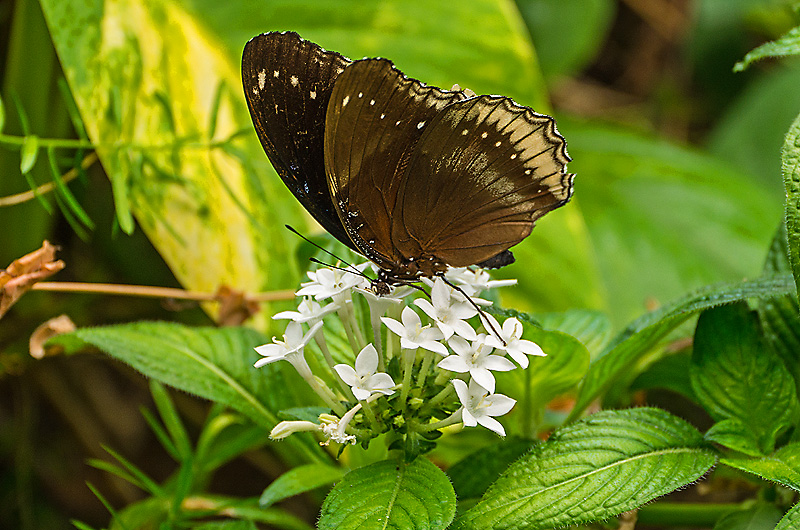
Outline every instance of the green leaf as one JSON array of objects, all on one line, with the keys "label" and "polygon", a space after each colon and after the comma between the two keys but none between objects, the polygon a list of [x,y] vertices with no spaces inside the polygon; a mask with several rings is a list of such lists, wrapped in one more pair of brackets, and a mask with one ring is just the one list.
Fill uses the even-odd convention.
[{"label": "green leaf", "polygon": [[691,386],[689,372],[691,355],[685,351],[664,357],[653,363],[632,382],[630,390],[637,390],[659,388],[670,390],[696,402],[697,399]]},{"label": "green leaf", "polygon": [[518,401],[514,408],[504,419],[508,426],[508,433],[530,438],[534,436],[541,426],[545,406],[550,400],[571,390],[579,383],[589,366],[589,353],[585,346],[574,337],[558,331],[550,331],[528,325],[525,330],[524,337],[538,344],[547,355],[544,357],[528,356],[530,363],[528,368],[496,373],[498,392],[516,397]]},{"label": "green leaf", "polygon": [[343,530],[356,529],[363,530],[393,528],[408,530],[434,530],[447,528],[454,516],[456,498],[451,484],[444,472],[423,457],[419,457],[409,464],[392,460],[382,461],[350,472],[332,490],[323,504],[318,526],[320,530]]},{"label": "green leaf", "polygon": [[259,499],[259,503],[262,507],[266,507],[293,496],[313,490],[319,487],[331,484],[340,479],[346,473],[342,468],[321,464],[309,464],[291,469],[272,482],[264,491]]},{"label": "green leaf", "polygon": [[661,410],[648,408],[601,412],[555,432],[549,439],[512,465],[487,492],[478,504],[457,519],[454,529],[545,529],[602,520],[632,509],[695,481],[708,471],[716,460],[715,452],[706,447],[699,432],[686,422]]},{"label": "green leaf", "polygon": [[721,463],[759,476],[764,479],[778,483],[800,492],[800,444],[794,443],[785,446],[776,451],[771,455],[755,459],[751,458],[721,458]]},{"label": "green leaf", "polygon": [[170,438],[181,460],[188,458],[192,455],[192,448],[191,441],[183,423],[180,418],[176,409],[164,386],[155,381],[150,381],[150,387],[151,393],[162,420],[170,436]]},{"label": "green leaf", "polygon": [[195,530],[258,530],[258,528],[253,521],[238,520],[229,521],[216,521],[208,522],[192,528]]},{"label": "green leaf", "polygon": [[765,298],[783,295],[794,290],[794,285],[790,276],[767,277],[738,283],[706,286],[672,303],[644,315],[632,323],[609,344],[596,362],[591,365],[582,385],[577,401],[570,418],[574,420],[595,399],[608,389],[616,380],[627,372],[634,363],[652,348],[671,331],[697,313],[709,308],[750,298],[758,297]]},{"label": "green leaf", "polygon": [[[797,298],[793,293],[781,297],[769,298],[759,302],[757,306],[758,315],[762,325],[764,336],[775,351],[783,360],[785,365],[793,375],[796,383],[796,390],[800,390],[800,309]],[[786,273],[791,271],[788,254],[788,247],[786,227],[783,221],[774,238],[768,254],[764,269],[765,274]]]},{"label": "green leaf", "polygon": [[691,375],[692,385],[700,402],[712,417],[719,421],[726,419],[735,419],[752,431],[763,454],[771,452],[780,431],[791,425],[798,415],[798,406],[794,381],[781,360],[769,347],[762,335],[756,314],[750,311],[745,301],[707,310],[700,316],[695,333]]},{"label": "green leaf", "polygon": [[768,42],[759,46],[750,52],[739,62],[735,64],[733,70],[736,72],[742,71],[756,61],[769,57],[783,57],[793,55],[800,55],[800,27],[796,27],[775,41]]},{"label": "green leaf", "polygon": [[782,512],[771,504],[760,504],[750,509],[734,512],[723,517],[714,525],[713,530],[774,530],[776,525],[781,518]]},{"label": "green leaf", "polygon": [[[123,325],[80,329],[66,337],[73,335],[137,369],[145,375],[169,385],[235,409],[266,429],[271,429],[278,421],[276,413],[290,404],[302,403],[303,399],[299,394],[294,396],[278,365],[272,364],[259,369],[252,368],[259,356],[252,348],[265,342],[264,336],[248,328],[191,328],[176,324],[157,322],[141,322]],[[276,447],[292,447],[307,461],[318,461],[323,453],[316,443],[303,437],[293,437]]]},{"label": "green leaf", "polygon": [[0,96],[0,134],[3,130],[5,125],[6,116],[6,113],[5,106],[3,102],[2,96]]},{"label": "green leaf", "polygon": [[731,418],[716,423],[706,432],[705,439],[733,450],[750,456],[759,457],[763,455],[763,450],[753,430],[737,419]]},{"label": "green leaf", "polygon": [[593,359],[605,347],[611,337],[611,323],[608,317],[602,312],[582,309],[571,309],[564,312],[537,314],[533,317],[546,329],[560,331],[576,338],[587,348]]},{"label": "green leaf", "polygon": [[782,151],[782,169],[786,198],[785,222],[787,230],[787,236],[789,248],[789,259],[796,286],[795,295],[798,291],[800,286],[800,115],[798,115],[788,132],[785,139]]},{"label": "green leaf", "polygon": [[489,446],[481,448],[468,455],[448,469],[447,473],[452,481],[457,497],[461,500],[480,497],[488,488],[509,465],[531,449],[537,442],[520,439],[507,439]]},{"label": "green leaf", "polygon": [[94,223],[64,182],[61,175],[55,153],[54,147],[48,147],[47,152],[48,160],[53,182],[57,191],[58,197],[62,198],[69,212],[65,212],[76,218],[85,226],[90,229],[94,229]]},{"label": "green leaf", "polygon": [[24,138],[21,150],[20,170],[22,175],[24,175],[31,171],[37,161],[39,149],[39,138],[35,135],[29,135]]},{"label": "green leaf", "polygon": [[800,504],[796,504],[793,508],[789,510],[786,514],[780,521],[774,530],[794,530],[800,526]]},{"label": "green leaf", "polygon": [[[588,64],[600,50],[614,17],[615,5],[612,0],[517,0],[517,4],[530,32],[544,76],[549,79],[575,74]],[[569,31],[563,31],[563,21],[569,21]]]},{"label": "green leaf", "polygon": [[[641,314],[643,303],[648,300],[660,304],[707,285],[750,278],[762,266],[764,243],[773,233],[781,201],[780,189],[770,191],[749,174],[710,155],[637,132],[607,125],[579,122],[559,117],[559,129],[568,141],[569,154],[574,158],[569,167],[575,174],[575,200],[580,207],[590,234],[592,249],[580,259],[591,259],[600,274],[604,294],[601,303],[590,307],[603,308],[616,326],[623,325]],[[537,280],[542,283],[563,281],[557,277],[538,275]],[[536,263],[536,255],[524,263]]]}]

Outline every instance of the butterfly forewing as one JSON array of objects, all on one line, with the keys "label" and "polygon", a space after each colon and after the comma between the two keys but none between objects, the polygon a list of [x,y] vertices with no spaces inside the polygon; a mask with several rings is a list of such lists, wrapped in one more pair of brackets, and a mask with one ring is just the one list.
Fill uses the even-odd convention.
[{"label": "butterfly forewing", "polygon": [[384,268],[393,268],[401,257],[392,240],[392,215],[400,182],[417,143],[431,120],[451,103],[466,98],[461,91],[445,91],[406,77],[386,59],[367,59],[351,63],[336,80],[327,113],[325,141],[325,159],[330,188],[343,225],[361,252]]},{"label": "butterfly forewing", "polygon": [[572,194],[572,175],[566,173],[567,157],[563,138],[556,132],[553,119],[517,105],[507,97],[480,96],[452,104],[434,118],[418,142],[399,187],[396,206],[393,212],[393,242],[404,256],[434,256],[452,266],[463,266],[481,263],[518,243],[529,234],[536,219],[567,201]]},{"label": "butterfly forewing", "polygon": [[242,72],[245,95],[258,136],[270,160],[283,181],[301,203],[326,230],[343,243],[355,249],[347,235],[334,208],[326,178],[323,152],[326,109],[336,78],[351,61],[337,53],[328,51],[292,32],[262,34],[253,38],[246,45],[243,53]]}]

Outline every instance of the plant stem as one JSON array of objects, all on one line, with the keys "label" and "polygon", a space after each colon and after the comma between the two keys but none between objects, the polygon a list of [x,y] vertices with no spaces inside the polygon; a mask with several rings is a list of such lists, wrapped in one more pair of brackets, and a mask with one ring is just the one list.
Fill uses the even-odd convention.
[{"label": "plant stem", "polygon": [[742,509],[742,505],[733,503],[726,504],[704,503],[681,503],[658,502],[641,507],[638,511],[637,522],[643,524],[648,524],[662,526],[685,526],[712,527],[723,516],[734,511]]},{"label": "plant stem", "polygon": [[[215,293],[182,290],[184,289],[147,286],[75,282],[38,282],[32,286],[32,290],[59,292],[97,293],[115,295],[161,298],[170,298],[186,300],[207,301],[218,301],[220,297]],[[294,292],[290,290],[282,290],[255,294],[247,297],[248,301],[262,302],[280,300],[289,300],[294,298]]]}]

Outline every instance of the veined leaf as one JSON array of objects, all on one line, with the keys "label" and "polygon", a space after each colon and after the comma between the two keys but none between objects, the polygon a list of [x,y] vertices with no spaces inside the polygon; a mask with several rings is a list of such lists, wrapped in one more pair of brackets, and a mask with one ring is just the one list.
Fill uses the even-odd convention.
[{"label": "veined leaf", "polygon": [[768,42],[759,46],[747,54],[743,59],[734,66],[734,71],[738,72],[743,70],[749,66],[754,62],[769,57],[780,57],[792,55],[800,55],[800,27],[796,27],[775,41]]},{"label": "veined leaf", "polygon": [[771,455],[759,458],[723,458],[720,462],[733,467],[757,475],[767,480],[773,481],[798,491],[800,491],[800,444],[794,443],[783,447],[776,451]]},{"label": "veined leaf", "polygon": [[781,360],[764,340],[756,314],[750,311],[745,301],[734,304],[707,310],[699,318],[695,334],[691,374],[692,386],[701,403],[715,420],[735,419],[752,432],[762,452],[769,453],[774,447],[776,437],[781,430],[793,424],[799,411],[794,381]]},{"label": "veined leaf", "polygon": [[574,420],[595,399],[599,396],[633,363],[652,348],[671,331],[694,315],[706,309],[724,304],[755,297],[765,298],[783,295],[794,291],[794,285],[790,276],[783,275],[757,279],[733,284],[712,285],[700,289],[671,304],[644,315],[632,323],[609,344],[596,362],[591,365],[582,385],[577,401],[570,418]]},{"label": "veined leaf", "polygon": [[419,457],[409,464],[393,460],[382,461],[350,472],[333,489],[324,502],[318,526],[319,530],[364,530],[394,528],[409,530],[435,530],[447,528],[455,515],[456,499],[452,485],[444,472],[423,457]]},{"label": "veined leaf", "polygon": [[447,470],[447,474],[451,479],[457,495],[459,499],[476,498],[484,494],[488,488],[509,465],[531,449],[538,442],[522,439],[508,439],[479,449],[468,455]]},{"label": "veined leaf", "polygon": [[789,259],[796,286],[795,295],[800,289],[800,115],[798,115],[786,136],[782,151],[782,170],[786,195],[786,203],[785,220],[787,231]]},{"label": "veined leaf", "polygon": [[641,408],[626,410],[601,412],[555,432],[549,439],[512,465],[485,494],[480,502],[457,519],[453,528],[490,530],[511,529],[530,530],[550,528],[602,520],[632,509],[694,481],[704,475],[716,461],[715,452],[706,446],[699,432],[683,420],[657,409]]},{"label": "veined leaf", "polygon": [[785,514],[783,518],[779,522],[774,530],[793,530],[800,526],[800,504],[797,504]]}]

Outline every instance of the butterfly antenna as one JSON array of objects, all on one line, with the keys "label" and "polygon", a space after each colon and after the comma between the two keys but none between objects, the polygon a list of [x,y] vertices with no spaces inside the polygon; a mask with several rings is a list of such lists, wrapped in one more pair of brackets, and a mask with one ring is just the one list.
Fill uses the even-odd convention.
[{"label": "butterfly antenna", "polygon": [[287,229],[315,247],[341,262],[352,268],[353,270],[346,269],[325,263],[314,258],[310,258],[310,261],[330,267],[353,273],[359,274],[364,277],[369,279],[370,278],[354,266],[308,238],[289,225],[287,223],[285,226]]},{"label": "butterfly antenna", "polygon": [[368,280],[372,281],[374,280],[364,273],[365,272],[360,271],[352,265],[346,263],[350,268],[346,268],[326,263],[318,259],[311,257],[309,261],[335,269],[354,274],[364,277]]},{"label": "butterfly antenna", "polygon": [[501,341],[505,347],[507,344],[495,327],[491,320],[488,319],[485,311],[460,287],[454,284],[442,275],[441,276],[442,280],[448,285],[462,294],[478,312],[482,322],[484,325],[488,325],[488,327],[497,338]]}]

